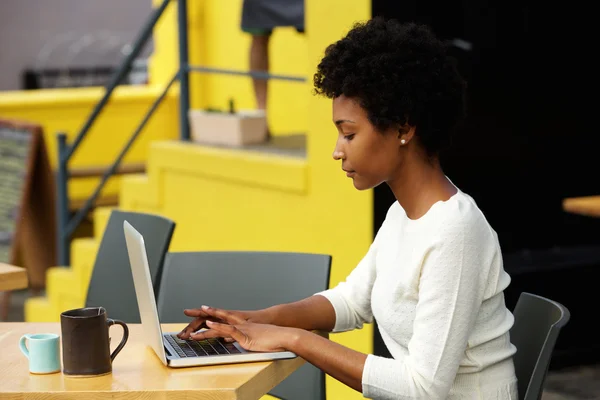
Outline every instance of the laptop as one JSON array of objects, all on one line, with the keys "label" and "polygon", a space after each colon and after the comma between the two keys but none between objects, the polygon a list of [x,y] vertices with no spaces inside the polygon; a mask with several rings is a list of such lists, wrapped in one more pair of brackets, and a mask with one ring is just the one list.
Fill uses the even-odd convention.
[{"label": "laptop", "polygon": [[159,320],[143,236],[128,222],[124,220],[124,231],[130,262],[138,305],[146,344],[152,348],[164,365],[175,368],[184,367],[264,361],[293,358],[297,356],[292,352],[287,351],[273,352],[254,352],[243,349],[237,342],[229,343],[221,339],[210,339],[198,341],[192,340],[182,340],[177,337],[177,332],[163,332]]}]

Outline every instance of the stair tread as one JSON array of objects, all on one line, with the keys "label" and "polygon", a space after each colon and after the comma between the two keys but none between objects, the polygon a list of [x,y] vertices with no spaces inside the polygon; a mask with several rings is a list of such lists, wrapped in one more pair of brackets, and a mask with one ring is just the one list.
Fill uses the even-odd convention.
[{"label": "stair tread", "polygon": [[48,298],[41,296],[27,298],[24,305],[25,321],[28,322],[58,322],[60,319],[60,315]]}]

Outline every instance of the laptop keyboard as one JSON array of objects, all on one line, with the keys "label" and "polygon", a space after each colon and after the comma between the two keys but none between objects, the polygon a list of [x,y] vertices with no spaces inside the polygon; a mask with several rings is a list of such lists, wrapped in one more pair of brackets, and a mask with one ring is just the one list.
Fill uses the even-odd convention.
[{"label": "laptop keyboard", "polygon": [[190,340],[183,340],[174,335],[163,335],[180,357],[212,356],[217,355],[237,354],[241,353],[233,343],[228,343],[221,339],[213,338],[200,341]]}]

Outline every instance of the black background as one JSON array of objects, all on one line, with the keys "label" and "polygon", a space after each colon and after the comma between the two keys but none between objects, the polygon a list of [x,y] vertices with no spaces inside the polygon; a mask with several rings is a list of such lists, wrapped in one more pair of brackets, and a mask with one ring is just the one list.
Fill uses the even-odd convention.
[{"label": "black background", "polygon": [[[598,315],[600,272],[600,219],[564,213],[561,200],[566,197],[600,194],[600,165],[595,137],[598,133],[595,109],[597,103],[595,54],[597,46],[591,5],[556,3],[536,4],[529,2],[475,0],[455,1],[408,0],[398,1],[373,0],[371,13],[401,20],[427,23],[444,40],[461,39],[473,45],[470,51],[454,47],[452,53],[458,60],[460,69],[469,86],[468,117],[465,127],[456,137],[452,147],[441,159],[445,172],[456,185],[474,198],[499,236],[507,272],[511,273],[512,283],[506,293],[507,306],[512,309],[521,291],[528,291],[562,302],[571,310],[571,320],[559,338],[551,368],[600,362],[600,348],[588,318]],[[378,230],[394,197],[386,185],[375,188],[374,229]],[[376,329],[374,340],[376,354],[390,356]]]}]

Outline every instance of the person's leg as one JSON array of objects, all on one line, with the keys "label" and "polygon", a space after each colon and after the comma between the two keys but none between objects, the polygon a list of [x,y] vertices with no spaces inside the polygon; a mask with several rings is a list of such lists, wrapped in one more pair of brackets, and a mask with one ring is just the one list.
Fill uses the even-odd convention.
[{"label": "person's leg", "polygon": [[[257,34],[252,35],[252,40],[250,50],[250,70],[268,72],[269,70],[269,55],[268,51],[271,34],[269,33],[257,35]],[[257,106],[258,109],[266,110],[268,89],[268,80],[260,79],[253,79],[253,84]],[[270,139],[270,132],[267,127],[267,138]]]}]

